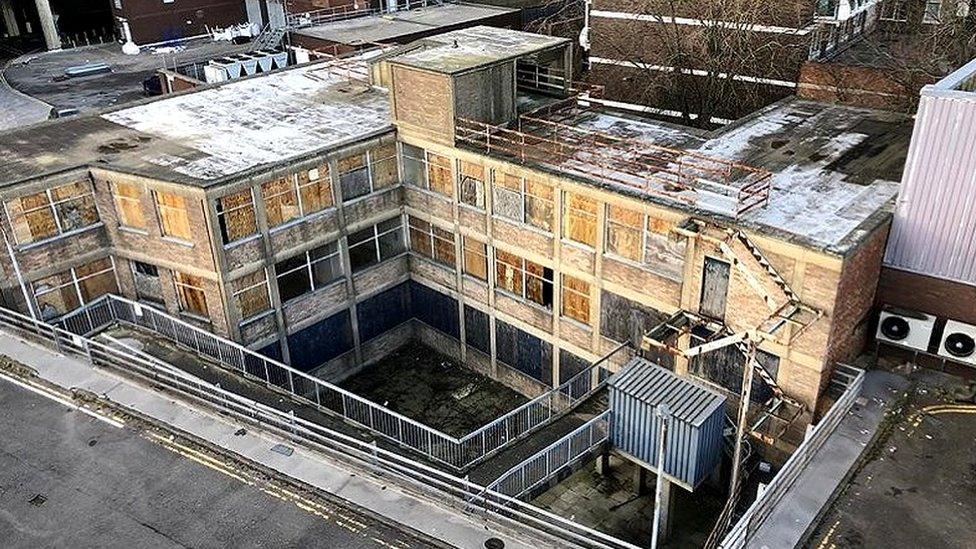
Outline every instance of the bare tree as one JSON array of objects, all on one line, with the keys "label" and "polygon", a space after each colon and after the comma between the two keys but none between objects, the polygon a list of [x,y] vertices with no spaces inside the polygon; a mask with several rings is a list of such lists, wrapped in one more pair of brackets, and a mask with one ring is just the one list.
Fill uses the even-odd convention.
[{"label": "bare tree", "polygon": [[[591,26],[592,56],[612,59],[614,64],[602,63],[594,71],[599,79],[627,94],[627,101],[679,111],[685,124],[709,127],[713,118],[735,117],[763,104],[761,78],[794,78],[801,62],[806,56],[807,46],[797,33],[781,32],[757,32],[757,22],[770,20],[771,3],[755,0],[711,0],[693,3],[680,0],[638,0],[628,8],[642,19],[624,19],[602,20]],[[788,1],[775,8],[782,18],[800,20],[800,7],[791,8]],[[694,6],[694,15],[689,17],[689,6]]]}]

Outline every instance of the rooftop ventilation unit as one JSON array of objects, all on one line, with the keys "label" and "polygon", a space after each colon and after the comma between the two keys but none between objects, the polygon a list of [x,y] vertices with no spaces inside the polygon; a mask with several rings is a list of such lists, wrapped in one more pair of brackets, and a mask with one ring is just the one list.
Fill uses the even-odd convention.
[{"label": "rooftop ventilation unit", "polygon": [[273,69],[274,61],[272,56],[261,50],[249,54],[257,59],[258,66],[261,72],[269,72]]},{"label": "rooftop ventilation unit", "polygon": [[257,59],[247,54],[237,54],[230,57],[233,59],[240,61],[245,76],[250,76],[257,73],[258,63]]},{"label": "rooftop ventilation unit", "polygon": [[933,332],[936,318],[930,315],[891,307],[888,307],[881,311],[876,337],[879,342],[883,342],[919,351],[927,351]]},{"label": "rooftop ventilation unit", "polygon": [[242,66],[240,61],[238,60],[227,58],[218,58],[210,61],[209,64],[215,66],[223,68],[226,72],[228,79],[235,79],[240,77],[242,72]]},{"label": "rooftop ventilation unit", "polygon": [[946,324],[938,351],[939,356],[955,361],[976,365],[976,326],[952,320],[948,320]]},{"label": "rooftop ventilation unit", "polygon": [[203,66],[204,80],[208,83],[216,83],[228,80],[228,74],[225,68],[217,65],[209,64]]}]

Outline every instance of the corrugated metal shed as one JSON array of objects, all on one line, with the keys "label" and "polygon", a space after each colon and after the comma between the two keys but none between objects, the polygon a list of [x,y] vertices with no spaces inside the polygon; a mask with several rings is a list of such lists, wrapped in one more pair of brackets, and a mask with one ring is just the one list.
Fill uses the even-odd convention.
[{"label": "corrugated metal shed", "polygon": [[726,397],[702,385],[641,358],[636,358],[609,381],[610,407],[612,412],[611,440],[615,448],[644,463],[647,468],[657,471],[657,451],[660,429],[660,419],[655,416],[655,407],[666,403],[672,416],[665,453],[664,468],[665,475],[688,490],[692,490],[714,470],[721,458]]},{"label": "corrugated metal shed", "polygon": [[976,285],[976,164],[976,59],[934,85],[923,88],[885,259],[886,264],[895,268],[963,283]]}]

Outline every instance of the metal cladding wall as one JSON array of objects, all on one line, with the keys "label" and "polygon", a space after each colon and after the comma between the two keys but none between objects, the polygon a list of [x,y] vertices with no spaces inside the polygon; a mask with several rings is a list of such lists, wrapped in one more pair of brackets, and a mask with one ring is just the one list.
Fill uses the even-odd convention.
[{"label": "metal cladding wall", "polygon": [[645,463],[648,468],[657,470],[657,455],[661,424],[654,412],[658,405],[666,403],[672,413],[666,444],[664,472],[688,490],[693,490],[718,466],[722,453],[722,434],[725,417],[725,397],[705,387],[640,358],[635,358],[619,373],[610,380],[611,440],[614,447]]},{"label": "metal cladding wall", "polygon": [[885,260],[890,267],[976,286],[976,93],[973,89],[976,78],[976,61],[973,61],[934,85],[923,88]]}]

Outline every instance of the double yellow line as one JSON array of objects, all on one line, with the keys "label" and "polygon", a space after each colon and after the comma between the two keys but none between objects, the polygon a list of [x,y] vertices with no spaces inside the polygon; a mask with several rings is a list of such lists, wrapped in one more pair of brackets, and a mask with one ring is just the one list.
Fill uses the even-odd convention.
[{"label": "double yellow line", "polygon": [[970,404],[941,404],[939,405],[933,405],[922,408],[919,412],[921,414],[934,415],[950,413],[971,414],[976,414],[976,405]]}]

